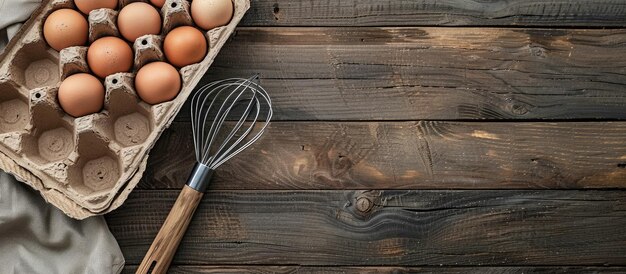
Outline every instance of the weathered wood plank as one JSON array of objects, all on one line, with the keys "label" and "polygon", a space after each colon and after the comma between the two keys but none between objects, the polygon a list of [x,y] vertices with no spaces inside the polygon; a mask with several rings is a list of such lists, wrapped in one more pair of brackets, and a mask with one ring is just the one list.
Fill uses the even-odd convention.
[{"label": "weathered wood plank", "polygon": [[575,26],[586,27],[609,26],[626,26],[626,2],[618,0],[492,0],[485,1],[451,0],[447,1],[425,0],[400,1],[386,0],[344,0],[340,1],[306,0],[293,1],[285,0],[253,0],[250,9],[240,25],[249,26],[469,26]]},{"label": "weathered wood plank", "polygon": [[[174,264],[223,264],[382,265],[414,266],[429,265],[488,265],[492,266],[521,265],[608,265],[626,266],[626,233],[622,233],[626,223],[626,191],[558,191],[550,190],[528,191],[424,191],[225,191],[209,192],[196,213],[174,259]],[[128,264],[137,264],[142,258],[178,194],[176,190],[135,190],[123,207],[106,216],[109,227],[118,241]]]},{"label": "weathered wood plank", "polygon": [[[234,38],[220,53],[203,82],[232,77],[246,77],[259,72],[261,83],[271,94],[275,108],[276,120],[401,120],[502,119],[626,119],[626,58],[618,58],[626,54],[626,29],[600,30],[583,30],[472,28],[240,28]],[[189,108],[185,106],[178,118],[179,122],[188,120]]]},{"label": "weathered wood plank", "polygon": [[[488,274],[512,274],[543,273],[547,274],[558,273],[626,273],[626,268],[622,267],[582,267],[576,266],[554,267],[322,267],[300,266],[221,266],[199,265],[177,265],[170,268],[168,273],[176,274],[209,273],[258,273],[277,274],[282,273],[286,274],[301,273],[322,273],[329,274],[336,273],[347,274],[374,273],[378,274],[385,273],[391,273],[395,274],[406,273],[465,273]],[[136,270],[136,265],[127,265],[122,273],[134,274]]]},{"label": "weathered wood plank", "polygon": [[[388,189],[447,189],[454,188],[477,189],[562,188],[626,188],[626,122],[565,122],[555,123],[535,122],[515,123],[422,121],[424,122],[273,122],[261,140],[249,149],[220,167],[213,178],[212,189],[360,189],[365,188]],[[189,123],[174,123],[162,136],[151,153],[146,171],[138,188],[181,188],[195,161]]]}]

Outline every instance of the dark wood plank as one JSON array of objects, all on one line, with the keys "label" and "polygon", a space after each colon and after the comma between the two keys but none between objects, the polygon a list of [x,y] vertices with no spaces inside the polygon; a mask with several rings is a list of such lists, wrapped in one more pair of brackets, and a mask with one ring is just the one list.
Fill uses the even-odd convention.
[{"label": "dark wood plank", "polygon": [[[605,188],[626,187],[626,122],[570,122],[552,123],[536,122],[516,123],[498,122],[431,122],[273,122],[260,142],[217,169],[211,189],[359,189],[366,188],[389,189],[439,189],[462,188],[471,189],[518,188]],[[195,161],[189,123],[174,123],[162,136],[151,153],[146,171],[139,188],[168,188],[181,189]]]},{"label": "dark wood plank", "polygon": [[[230,265],[226,266],[217,266],[195,265],[174,265],[169,268],[167,274],[175,274],[179,273],[181,274],[204,273],[247,273],[268,274],[291,273],[296,273],[301,272],[300,267],[292,266],[248,266],[244,265],[240,266],[234,266]],[[121,274],[135,274],[137,269],[137,265],[130,265],[126,264]]]},{"label": "dark wood plank", "polygon": [[[270,274],[287,273],[321,273],[330,274],[335,273],[339,274],[382,273],[391,273],[395,274],[408,273],[465,273],[488,274],[514,274],[543,273],[547,274],[560,273],[626,273],[626,268],[622,267],[579,267],[575,266],[557,267],[322,267],[300,266],[221,266],[199,265],[177,265],[170,268],[168,273],[176,274],[209,273],[255,273],[260,274],[265,273]],[[127,265],[122,273],[134,274],[136,269],[136,265]]]},{"label": "dark wood plank", "polygon": [[[602,30],[589,30],[470,28],[242,28],[221,52],[202,83],[230,77],[247,77],[259,72],[262,85],[267,88],[273,99],[277,120],[412,120],[491,119],[626,119],[626,58],[618,58],[626,53],[626,29]],[[189,109],[186,105],[177,119],[181,121],[189,120]]]},{"label": "dark wood plank", "polygon": [[[194,217],[174,259],[174,264],[230,264],[375,265],[413,266],[430,265],[486,265],[490,266],[523,265],[593,265],[626,266],[626,191],[577,191],[573,190],[505,191],[474,191],[212,191],[206,195]],[[178,194],[176,190],[135,190],[121,208],[106,216],[109,227],[119,243],[128,264],[137,264],[142,258]]]},{"label": "dark wood plank", "polygon": [[496,25],[505,26],[626,26],[626,2],[618,0],[498,0],[478,1],[456,0],[445,1],[425,0],[400,1],[386,0],[344,0],[340,1],[306,0],[293,1],[285,0],[254,0],[248,13],[243,20],[242,25],[269,26],[396,26],[440,25],[451,26],[492,26]]}]

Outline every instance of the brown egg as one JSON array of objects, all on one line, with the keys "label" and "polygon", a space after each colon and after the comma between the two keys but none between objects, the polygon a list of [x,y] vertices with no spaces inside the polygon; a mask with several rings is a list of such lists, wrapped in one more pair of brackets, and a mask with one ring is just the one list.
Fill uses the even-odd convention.
[{"label": "brown egg", "polygon": [[163,4],[164,6],[165,0],[150,0],[151,3],[156,6],[160,8],[162,8]]},{"label": "brown egg", "polygon": [[181,80],[178,71],[170,64],[163,62],[152,62],[142,67],[137,73],[135,79],[135,86],[137,93],[142,100],[150,104],[156,104],[172,100],[177,96],[181,88]]},{"label": "brown egg", "polygon": [[202,61],[206,54],[207,50],[207,41],[203,33],[193,27],[187,26],[183,26],[174,29],[168,33],[165,38],[163,47],[166,57],[170,63],[177,67],[181,67]]},{"label": "brown egg", "polygon": [[78,117],[98,112],[103,108],[105,93],[102,83],[95,77],[86,73],[78,73],[70,76],[63,81],[60,86],[58,92],[58,100],[63,110],[71,116]]},{"label": "brown egg", "polygon": [[200,27],[207,30],[228,24],[232,17],[234,8],[231,0],[193,0],[191,4],[191,13],[193,21]]},{"label": "brown egg", "polygon": [[131,47],[122,39],[115,37],[105,37],[94,41],[88,49],[87,56],[87,60],[89,67],[95,75],[104,78],[109,75],[120,72],[129,72],[133,64],[133,53]]},{"label": "brown egg", "polygon": [[116,9],[118,4],[118,0],[74,0],[74,2],[77,8],[83,13],[87,15],[93,10],[96,9],[105,8],[112,9]]},{"label": "brown egg", "polygon": [[133,42],[140,36],[148,34],[159,34],[161,29],[161,18],[159,12],[154,7],[149,4],[141,2],[134,2],[126,6],[119,12],[117,22],[120,33],[126,40]]},{"label": "brown egg", "polygon": [[60,9],[51,13],[44,22],[43,33],[46,42],[54,49],[58,51],[64,48],[74,46],[82,46],[86,44],[88,39],[88,23],[84,16],[75,10],[67,9]]}]

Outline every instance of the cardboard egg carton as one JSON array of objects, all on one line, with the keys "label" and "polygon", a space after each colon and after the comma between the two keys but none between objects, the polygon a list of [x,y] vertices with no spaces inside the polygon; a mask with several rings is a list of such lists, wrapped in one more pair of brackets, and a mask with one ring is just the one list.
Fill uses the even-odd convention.
[{"label": "cardboard egg carton", "polygon": [[[181,68],[182,89],[174,100],[154,105],[147,104],[139,99],[134,89],[134,77],[137,70],[151,61],[166,61],[162,49],[162,42],[166,34],[175,27],[192,24],[187,0],[167,0],[161,11],[163,22],[161,35],[146,35],[139,38],[132,44],[135,56],[133,72],[112,74],[104,79],[105,93],[104,109],[98,113],[75,118],[63,112],[57,99],[57,92],[61,81],[72,74],[90,71],[86,61],[87,46],[71,47],[58,52],[48,46],[43,37],[43,24],[47,15],[60,8],[74,8],[73,0],[48,0],[43,3],[22,28],[0,56],[0,168],[15,175],[18,179],[38,190],[45,199],[72,217],[80,219],[109,212],[122,204],[139,181],[145,169],[149,152],[163,131],[167,128],[215,57],[249,7],[249,0],[234,0],[235,11],[231,22],[226,26],[210,30],[206,34],[209,50],[202,62]],[[105,9],[91,11],[88,17],[90,42],[105,36],[120,36],[115,23],[118,11]],[[121,0],[119,9],[132,1]]]}]

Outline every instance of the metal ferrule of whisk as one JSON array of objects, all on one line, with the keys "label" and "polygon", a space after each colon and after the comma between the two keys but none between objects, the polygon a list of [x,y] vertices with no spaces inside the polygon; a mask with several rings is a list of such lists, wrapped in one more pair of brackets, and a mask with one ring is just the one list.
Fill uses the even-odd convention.
[{"label": "metal ferrule of whisk", "polygon": [[205,165],[197,162],[194,166],[192,171],[188,179],[186,184],[190,187],[200,192],[204,192],[207,188],[214,171],[214,170]]},{"label": "metal ferrule of whisk", "polygon": [[255,75],[249,79],[235,78],[213,82],[201,87],[193,96],[191,102],[191,118],[193,138],[197,163],[194,167],[187,182],[188,186],[200,192],[205,191],[216,168],[247,148],[261,137],[269,123],[273,114],[271,99],[267,93],[261,86],[254,82],[259,77]]}]

